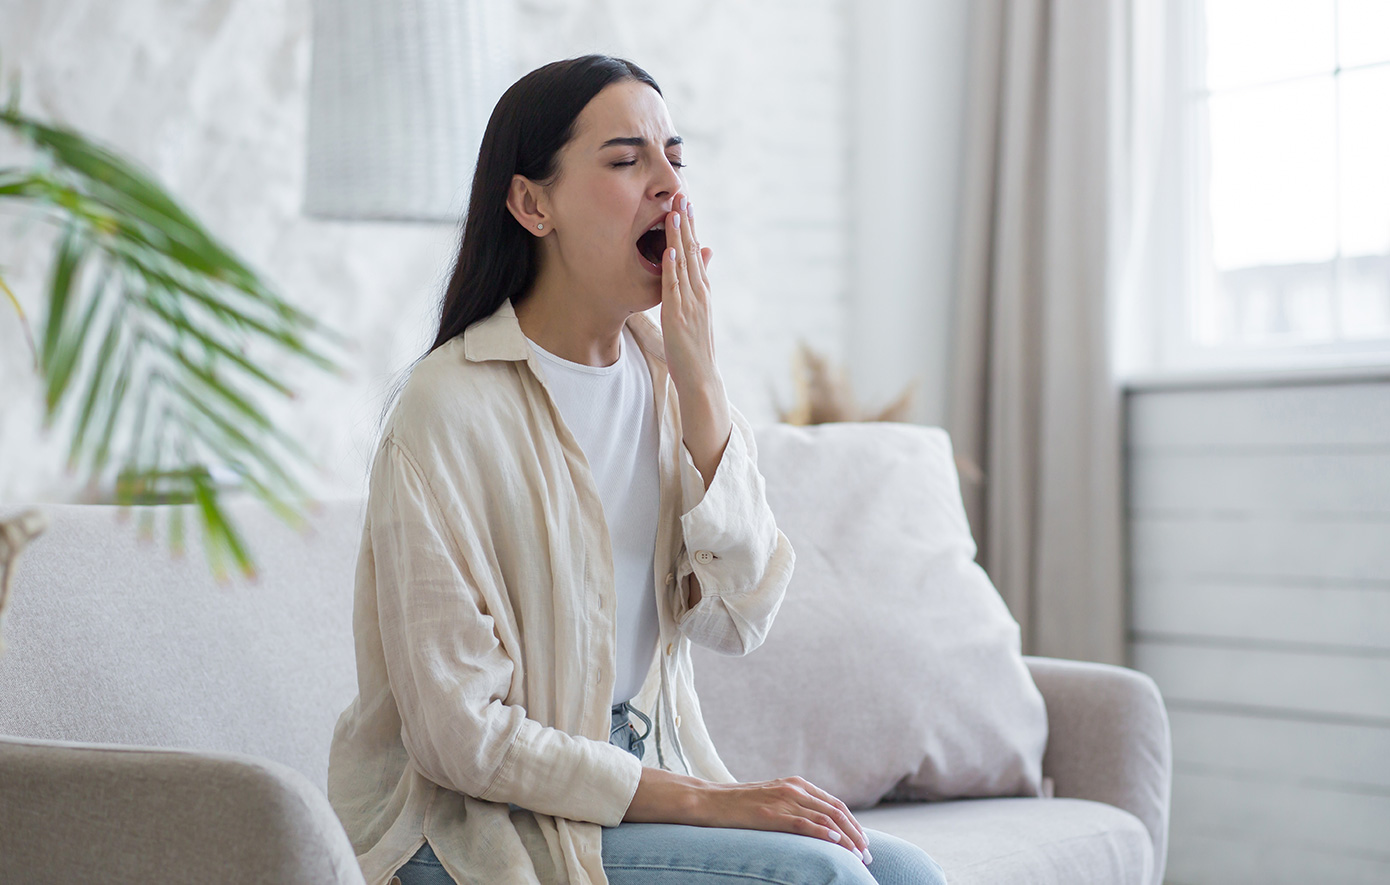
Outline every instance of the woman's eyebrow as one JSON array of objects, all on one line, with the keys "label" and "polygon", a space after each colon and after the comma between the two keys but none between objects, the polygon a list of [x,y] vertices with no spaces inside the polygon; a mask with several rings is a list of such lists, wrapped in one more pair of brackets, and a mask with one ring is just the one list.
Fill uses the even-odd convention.
[{"label": "woman's eyebrow", "polygon": [[[646,145],[647,141],[645,138],[636,136],[611,138],[602,144],[599,149],[602,150],[608,147],[621,145],[642,147]],[[666,148],[683,143],[683,138],[679,136],[674,136],[666,140]]]}]

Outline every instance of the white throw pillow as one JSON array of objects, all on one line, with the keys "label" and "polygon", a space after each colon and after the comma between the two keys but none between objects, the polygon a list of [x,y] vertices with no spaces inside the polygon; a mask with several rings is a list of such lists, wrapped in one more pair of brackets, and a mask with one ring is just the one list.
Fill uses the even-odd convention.
[{"label": "white throw pillow", "polygon": [[1048,735],[1045,705],[1020,654],[1020,628],[975,557],[976,548],[965,515],[949,436],[939,428],[892,422],[845,422],[802,427],[778,423],[755,427],[758,458],[769,504],[796,552],[795,570],[783,604],[764,644],[745,657],[728,657],[698,646],[694,650],[695,680],[706,725],[723,760],[740,782],[800,775],[859,809],[883,800],[1042,795],[1042,760]]}]

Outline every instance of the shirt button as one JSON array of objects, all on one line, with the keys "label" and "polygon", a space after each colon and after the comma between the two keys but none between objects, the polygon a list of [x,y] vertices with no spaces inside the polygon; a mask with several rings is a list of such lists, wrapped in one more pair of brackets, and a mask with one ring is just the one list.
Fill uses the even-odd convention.
[{"label": "shirt button", "polygon": [[681,724],[681,716],[677,713],[674,720],[676,726],[679,727]]},{"label": "shirt button", "polygon": [[666,577],[666,581],[668,584],[674,582],[675,578],[674,573],[669,573]]},{"label": "shirt button", "polygon": [[708,550],[698,550],[695,555],[696,560],[703,563],[709,563],[714,557],[713,553]]},{"label": "shirt button", "polygon": [[669,656],[673,654],[673,644],[669,642],[666,651],[667,655]]}]

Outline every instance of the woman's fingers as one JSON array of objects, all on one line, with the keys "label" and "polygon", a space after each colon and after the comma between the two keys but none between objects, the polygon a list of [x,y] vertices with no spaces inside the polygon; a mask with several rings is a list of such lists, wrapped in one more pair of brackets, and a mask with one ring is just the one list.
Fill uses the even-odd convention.
[{"label": "woman's fingers", "polygon": [[680,281],[682,298],[704,299],[709,291],[704,269],[704,259],[694,234],[692,222],[688,210],[689,202],[684,194],[678,194],[673,212],[667,217],[667,248],[677,248],[677,277]]},{"label": "woman's fingers", "polygon": [[[867,838],[849,813],[836,803],[826,801],[811,793],[806,799],[809,808],[829,820],[835,828],[837,839],[862,852],[867,849],[868,843]],[[839,839],[839,834],[843,834],[843,839]]]},{"label": "woman's fingers", "polygon": [[799,776],[793,776],[779,781],[787,791],[787,796],[802,807],[801,815],[825,828],[827,838],[861,854],[869,848],[867,838],[845,806],[834,796]]},{"label": "woman's fingers", "polygon": [[698,279],[699,272],[691,267],[692,262],[690,226],[684,211],[685,200],[683,195],[678,199],[674,217],[674,236],[676,240],[678,276],[682,287],[681,291],[683,302],[687,298],[698,298],[701,293],[694,284],[694,279]]},{"label": "woman's fingers", "polygon": [[862,851],[854,842],[836,823],[832,817],[826,814],[805,810],[798,819],[801,823],[797,832],[837,844],[862,856]]},{"label": "woman's fingers", "polygon": [[705,253],[705,249],[700,246],[694,219],[693,202],[686,200],[686,218],[684,224],[688,229],[692,259],[691,263],[697,267],[697,272],[692,275],[692,282],[697,275],[704,292],[708,294],[709,286],[709,280],[706,268],[708,257]]},{"label": "woman's fingers", "polygon": [[667,308],[672,311],[672,315],[678,314],[682,308],[682,295],[679,274],[679,250],[669,244],[662,252],[663,304],[663,317]]},{"label": "woman's fingers", "polygon": [[688,284],[682,282],[681,264],[683,260],[683,252],[678,218],[680,214],[679,196],[676,205],[672,212],[668,213],[665,224],[666,244],[662,254],[663,278],[663,317],[665,307],[669,305],[673,316],[681,315]]},{"label": "woman's fingers", "polygon": [[846,827],[846,832],[851,834],[854,838],[857,846],[862,850],[867,847],[867,838],[862,828],[844,803],[832,794],[816,785],[802,778],[803,788],[809,793],[834,809],[833,815]]},{"label": "woman's fingers", "polygon": [[814,810],[798,803],[782,818],[789,826],[783,828],[790,831],[836,843],[848,848],[855,847],[851,838],[839,827],[831,816],[821,811]]},{"label": "woman's fingers", "polygon": [[720,785],[712,788],[701,823],[710,826],[738,826],[795,833],[835,843],[857,855],[866,864],[872,862],[866,837],[846,809],[832,795],[828,801],[816,794],[825,793],[798,776],[745,784]]}]

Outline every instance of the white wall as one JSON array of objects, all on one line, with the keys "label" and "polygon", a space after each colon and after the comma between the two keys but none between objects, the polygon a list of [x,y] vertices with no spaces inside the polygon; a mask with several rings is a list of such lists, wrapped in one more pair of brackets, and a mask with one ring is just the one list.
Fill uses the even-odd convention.
[{"label": "white wall", "polygon": [[[838,0],[666,3],[659,14],[637,0],[520,0],[519,74],[547,61],[595,50],[625,55],[647,68],[663,87],[677,127],[688,138],[691,192],[699,204],[703,239],[714,248],[717,356],[733,402],[754,421],[773,419],[773,394],[789,405],[794,342],[802,338],[837,360],[863,360],[854,373],[862,390],[886,401],[938,346],[920,342],[938,333],[949,154],[936,127],[948,126],[950,98],[932,89],[951,90],[959,0],[912,14],[918,24],[944,23],[920,42],[932,59],[917,87],[897,78],[918,76],[907,36],[889,31],[903,66],[882,79],[886,97],[849,115],[850,95],[875,94],[850,73],[852,23],[861,55],[871,28],[902,24],[873,18],[887,6]],[[309,483],[320,494],[360,493],[385,384],[432,338],[431,317],[453,258],[456,231],[448,225],[322,222],[300,215],[310,42],[310,0],[182,1],[0,0],[0,64],[22,75],[24,110],[79,127],[149,167],[190,209],[294,303],[325,318],[360,343],[345,380],[305,372],[294,409],[269,402],[271,414],[306,445],[326,470]],[[61,434],[40,436],[38,387],[14,312],[0,303],[0,501],[73,500],[78,482],[62,472]],[[0,266],[37,326],[51,238],[44,227],[32,226],[21,235],[8,214],[0,218]],[[870,239],[873,227],[850,239],[852,210],[873,211],[875,226],[902,218],[918,254],[928,258],[923,278],[895,279],[909,263],[892,240]],[[848,150],[851,126],[893,138],[898,132],[896,104],[925,101],[906,133],[926,143],[896,139],[854,162],[875,173],[851,172]],[[892,343],[872,342],[848,317],[894,310],[897,291],[913,304],[894,322]],[[904,186],[924,189],[925,215],[895,197]],[[0,138],[0,166],[23,161],[29,156]],[[850,199],[850,180],[875,191],[868,202]],[[876,271],[850,278],[852,250],[858,267],[875,262]],[[896,2],[894,16],[907,15],[916,4]]]}]

